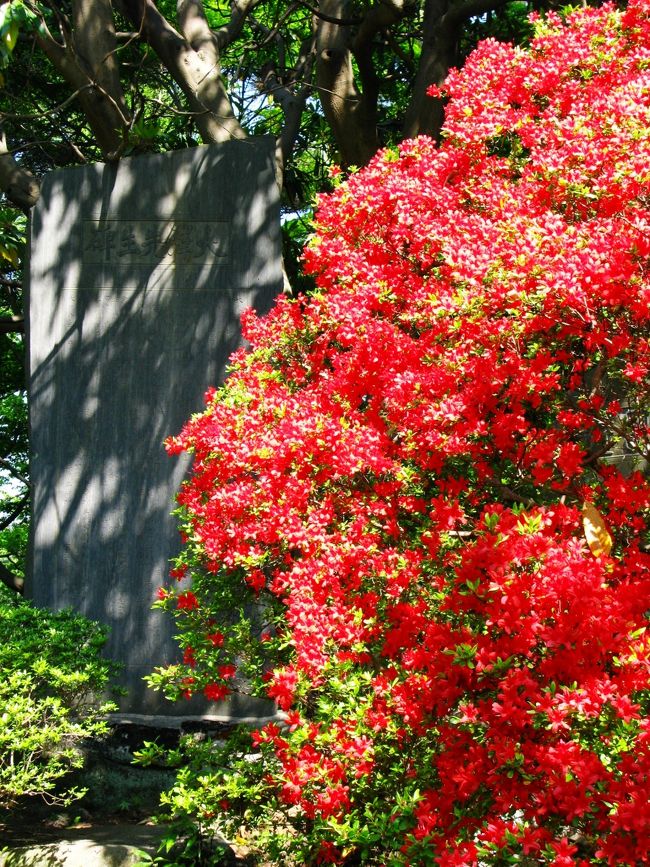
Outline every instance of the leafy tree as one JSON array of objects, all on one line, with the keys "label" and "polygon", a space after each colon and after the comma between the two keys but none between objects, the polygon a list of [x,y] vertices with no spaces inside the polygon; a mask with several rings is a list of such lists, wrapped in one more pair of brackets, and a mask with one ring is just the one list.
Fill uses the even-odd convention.
[{"label": "leafy tree", "polygon": [[529,51],[486,40],[443,87],[450,100],[441,148],[425,136],[383,152],[319,204],[316,235],[305,256],[318,288],[305,298],[279,300],[270,316],[245,320],[252,348],[236,355],[231,376],[168,447],[194,453],[194,471],[178,498],[186,547],[158,604],[175,615],[185,662],[151,678],[174,695],[226,696],[241,671],[285,713],[285,724],[266,724],[251,736],[258,760],[200,745],[169,796],[170,814],[203,827],[237,828],[242,820],[263,832],[276,863],[408,865],[641,865],[650,860],[650,641],[648,627],[650,588],[650,268],[650,138],[650,4],[636,0],[623,12],[610,6],[540,19]]},{"label": "leafy tree", "polygon": [[328,0],[286,3],[275,0],[234,0],[230,2],[127,0],[69,0],[65,2],[16,0],[3,4],[6,44],[14,53],[6,74],[2,128],[22,157],[17,162],[4,139],[5,178],[0,171],[0,186],[19,207],[30,207],[38,191],[21,167],[119,157],[142,149],[163,149],[262,134],[276,135],[279,182],[288,171],[295,196],[302,175],[328,160],[335,148],[342,166],[366,164],[381,144],[420,133],[438,134],[442,118],[442,100],[426,98],[427,86],[442,83],[451,65],[461,63],[470,43],[487,30],[519,37],[527,8],[524,3],[501,0]]}]

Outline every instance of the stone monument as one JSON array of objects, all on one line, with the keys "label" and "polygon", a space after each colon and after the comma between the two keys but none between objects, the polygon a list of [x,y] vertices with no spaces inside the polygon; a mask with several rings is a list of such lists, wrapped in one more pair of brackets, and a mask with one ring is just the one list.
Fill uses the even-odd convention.
[{"label": "stone monument", "polygon": [[[125,711],[174,715],[206,711],[203,705],[172,704],[147,688],[141,679],[154,667],[177,659],[171,617],[150,609],[158,586],[167,581],[170,559],[180,547],[172,503],[189,464],[166,456],[162,442],[203,406],[203,392],[223,379],[228,357],[240,344],[239,316],[246,306],[265,311],[282,287],[279,206],[271,139],[252,139],[170,153],[132,157],[113,164],[64,169],[46,176],[31,225],[28,346],[33,495],[31,561],[27,592],[37,605],[55,609],[69,606],[112,628],[106,653],[124,664]],[[233,716],[251,716],[265,711],[251,699],[233,699],[226,710]]]}]

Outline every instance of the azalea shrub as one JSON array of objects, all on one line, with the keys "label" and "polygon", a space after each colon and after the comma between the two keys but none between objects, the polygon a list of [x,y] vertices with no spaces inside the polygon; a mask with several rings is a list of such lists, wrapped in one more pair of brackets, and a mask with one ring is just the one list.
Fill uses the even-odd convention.
[{"label": "azalea shrub", "polygon": [[193,452],[193,473],[178,496],[185,546],[158,604],[175,615],[185,662],[152,678],[171,693],[223,698],[243,674],[255,693],[274,698],[283,718],[254,730],[247,743],[220,752],[203,746],[194,771],[186,767],[170,800],[171,813],[226,828],[245,823],[265,831],[267,851],[278,863],[408,865],[638,865],[650,862],[650,633],[650,484],[646,473],[650,447],[650,3],[638,0],[622,10],[609,6],[539,19],[527,50],[487,40],[436,94],[448,97],[443,143],[421,137],[383,154],[320,201],[315,235],[303,259],[318,288],[306,297],[280,300],[264,319],[248,312],[243,321],[250,348],[234,354],[230,376],[169,445],[169,452]]}]

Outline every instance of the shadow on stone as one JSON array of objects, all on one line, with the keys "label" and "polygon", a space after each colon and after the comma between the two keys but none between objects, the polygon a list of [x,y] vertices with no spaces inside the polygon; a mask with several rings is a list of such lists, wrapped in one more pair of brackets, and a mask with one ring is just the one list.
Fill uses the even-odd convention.
[{"label": "shadow on stone", "polygon": [[[206,713],[207,702],[174,705],[147,688],[141,679],[155,667],[178,661],[172,619],[151,610],[156,588],[167,581],[170,560],[179,550],[176,520],[170,516],[175,494],[187,470],[188,460],[167,458],[162,443],[204,406],[203,392],[222,381],[229,356],[241,344],[239,317],[245,307],[266,311],[282,285],[279,202],[274,173],[272,140],[254,139],[124,160],[115,165],[95,165],[62,170],[46,176],[31,227],[28,339],[30,372],[31,477],[33,482],[31,568],[26,590],[37,605],[54,609],[69,606],[111,627],[106,653],[124,665],[123,683],[127,690],[122,710],[167,714]],[[265,705],[245,697],[220,711],[235,716],[269,712]]]}]

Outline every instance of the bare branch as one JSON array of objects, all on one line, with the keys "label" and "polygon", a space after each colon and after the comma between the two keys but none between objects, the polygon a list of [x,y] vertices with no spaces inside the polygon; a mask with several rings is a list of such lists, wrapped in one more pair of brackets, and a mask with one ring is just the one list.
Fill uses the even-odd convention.
[{"label": "bare branch", "polygon": [[215,32],[215,37],[218,43],[220,50],[233,42],[239,35],[245,23],[247,17],[262,0],[232,0],[231,5],[231,14],[230,21]]},{"label": "bare branch", "polygon": [[[40,119],[57,114],[61,111],[66,108],[83,92],[95,87],[93,83],[88,83],[77,89],[71,94],[61,103],[50,109],[44,109],[36,113],[28,114],[18,114],[6,112],[0,112],[0,118],[5,119],[27,122]],[[22,150],[22,147],[14,149],[14,152]]]},{"label": "bare branch", "polygon": [[16,505],[9,515],[0,522],[0,531],[5,529],[10,526],[11,523],[18,518],[25,508],[29,500],[29,494],[25,494]]},{"label": "bare branch", "polygon": [[0,468],[1,468],[8,472],[16,479],[24,485],[28,486],[29,484],[28,479],[18,472],[15,469],[9,462],[4,459],[0,459]]},{"label": "bare branch", "polygon": [[388,43],[396,56],[398,57],[411,72],[415,72],[415,66],[413,58],[408,54],[398,42],[394,35],[390,31],[387,35]]},{"label": "bare branch", "polygon": [[263,92],[270,94],[281,107],[284,117],[284,122],[281,133],[276,142],[276,179],[279,187],[282,188],[284,167],[291,154],[299,133],[302,116],[307,98],[313,88],[308,84],[304,85],[297,91],[291,86],[285,85],[278,77],[276,71],[270,70],[263,80]]},{"label": "bare branch", "polygon": [[[62,47],[66,47],[69,41],[71,32],[71,26],[69,18],[63,14],[59,4],[50,0],[45,0],[44,4],[53,14],[57,24],[57,28],[61,38],[61,43]],[[32,0],[26,0],[31,12],[40,19],[39,30],[43,33],[47,34],[47,38],[54,39],[44,18],[38,2],[32,2]]]},{"label": "bare branch", "polygon": [[205,109],[199,112],[179,109],[163,101],[153,97],[147,97],[146,101],[154,105],[157,105],[166,110],[160,113],[162,115],[184,117],[195,118],[202,114],[206,113]]},{"label": "bare branch", "polygon": [[[4,317],[0,318],[0,333],[23,333],[25,329],[23,317],[13,316],[11,317]],[[4,284],[6,281],[0,281]]]},{"label": "bare branch", "polygon": [[0,564],[0,582],[1,582],[10,589],[18,594],[22,595],[24,591],[24,579],[14,574],[1,563]]},{"label": "bare branch", "polygon": [[334,16],[323,12],[320,8],[316,8],[305,0],[297,0],[298,4],[312,13],[319,20],[339,26],[356,26],[360,24],[363,19],[359,17],[353,17],[349,18]]}]

